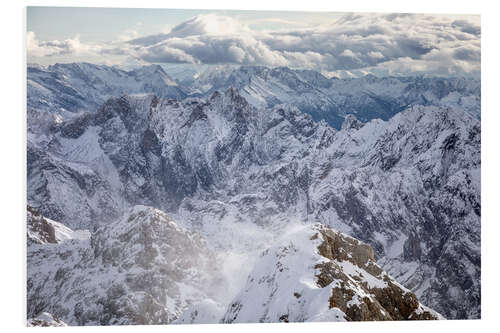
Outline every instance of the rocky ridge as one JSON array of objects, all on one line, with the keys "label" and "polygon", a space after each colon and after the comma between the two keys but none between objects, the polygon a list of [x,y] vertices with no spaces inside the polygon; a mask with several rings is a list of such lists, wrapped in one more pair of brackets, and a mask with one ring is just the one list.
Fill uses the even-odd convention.
[{"label": "rocky ridge", "polygon": [[226,323],[249,322],[293,322],[316,321],[362,321],[385,320],[418,320],[443,319],[441,315],[420,304],[415,295],[395,281],[375,263],[373,249],[357,240],[320,225],[311,225],[306,227],[300,227],[283,237],[282,241],[264,252],[248,278],[244,289],[230,304],[223,320]]}]

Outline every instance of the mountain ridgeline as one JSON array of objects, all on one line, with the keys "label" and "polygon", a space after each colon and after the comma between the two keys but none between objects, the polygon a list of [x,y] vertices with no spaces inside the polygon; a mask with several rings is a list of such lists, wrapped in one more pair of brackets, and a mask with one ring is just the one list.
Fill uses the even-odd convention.
[{"label": "mountain ridgeline", "polygon": [[[480,222],[481,210],[480,185],[480,83],[471,79],[413,78],[376,78],[371,76],[347,80],[329,79],[316,72],[280,68],[242,67],[202,73],[195,81],[176,82],[158,66],[131,72],[84,63],[28,69],[28,203],[38,214],[69,228],[90,230],[90,239],[64,241],[64,245],[38,244],[45,239],[58,239],[51,233],[34,237],[28,253],[28,268],[43,266],[45,258],[61,258],[66,248],[72,246],[78,270],[56,259],[50,278],[37,280],[38,272],[34,268],[28,288],[29,315],[33,318],[45,311],[70,324],[232,322],[338,320],[480,318],[481,290]],[[340,239],[352,257],[359,252],[347,236],[336,236],[320,228],[331,228],[369,245],[372,255],[366,260],[349,259],[341,252],[327,252],[313,237]],[[99,285],[111,293],[113,304],[83,290],[92,285],[76,283],[91,271],[101,280],[114,273],[125,279],[115,291],[110,281]],[[197,249],[191,261],[172,273],[171,280],[162,279],[162,267],[173,258],[166,252],[182,253],[181,246]],[[163,227],[157,220],[174,221],[182,243],[178,249],[162,250]],[[70,272],[68,283],[79,284],[83,289],[71,297],[53,288],[60,267]],[[134,252],[135,263],[120,256],[120,248],[134,232],[145,234],[136,241],[147,250]],[[226,274],[231,261],[228,252],[249,261],[249,271]],[[300,257],[314,255],[331,263],[302,270]],[[152,287],[167,294],[167,303],[138,283],[141,274],[147,274]],[[220,298],[216,286],[232,278],[231,284],[242,287]],[[298,272],[315,281],[313,291],[300,285],[300,276],[291,276],[286,272]],[[100,318],[92,306],[98,299],[106,309],[116,309]],[[267,307],[254,309],[250,298],[261,295]],[[128,281],[125,272],[139,265],[142,272]],[[198,273],[188,282],[182,281],[192,265]],[[274,280],[269,286],[254,283],[272,275]],[[52,230],[41,221],[32,230]],[[313,297],[323,300],[320,307],[311,306]],[[173,289],[173,285],[189,285],[189,291]],[[61,299],[72,299],[68,305],[55,306]],[[220,272],[209,272],[204,267],[218,267]],[[283,298],[272,298],[277,287]],[[193,240],[192,232],[206,241]],[[289,314],[278,304],[288,304]]]},{"label": "mountain ridgeline", "polygon": [[315,121],[324,120],[334,128],[339,129],[348,114],[354,114],[362,123],[376,118],[387,120],[412,105],[431,105],[461,109],[479,119],[481,91],[479,80],[470,78],[402,77],[386,77],[378,78],[372,75],[350,79],[327,78],[320,73],[312,70],[296,70],[285,67],[269,68],[261,66],[231,66],[210,68],[187,77],[182,76],[175,79],[170,76],[158,65],[147,66],[128,71],[102,65],[96,65],[85,63],[59,64],[46,67],[33,65],[28,67],[28,109],[45,110],[67,117],[82,111],[96,110],[107,98],[124,94],[153,93],[160,97],[181,99],[187,97],[209,97],[212,92],[233,87],[251,104],[260,107],[272,107],[284,103],[293,104],[303,112],[310,114]]}]

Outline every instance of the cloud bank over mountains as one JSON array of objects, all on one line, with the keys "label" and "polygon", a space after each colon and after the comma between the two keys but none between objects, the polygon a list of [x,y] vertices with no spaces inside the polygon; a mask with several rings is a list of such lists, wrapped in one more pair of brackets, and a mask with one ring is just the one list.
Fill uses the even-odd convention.
[{"label": "cloud bank over mountains", "polygon": [[234,17],[215,14],[206,14],[196,16],[172,28],[170,32],[125,40],[118,37],[116,41],[105,43],[82,43],[78,36],[68,40],[41,41],[37,39],[35,32],[28,32],[28,57],[31,62],[43,57],[64,58],[71,62],[71,57],[106,60],[113,64],[176,63],[201,64],[242,64],[314,69],[331,76],[355,76],[370,73],[378,75],[394,75],[417,74],[478,76],[480,72],[481,48],[481,31],[477,15],[458,19],[449,16],[420,14],[347,14],[336,20],[306,28],[288,28],[269,30],[254,30]]}]

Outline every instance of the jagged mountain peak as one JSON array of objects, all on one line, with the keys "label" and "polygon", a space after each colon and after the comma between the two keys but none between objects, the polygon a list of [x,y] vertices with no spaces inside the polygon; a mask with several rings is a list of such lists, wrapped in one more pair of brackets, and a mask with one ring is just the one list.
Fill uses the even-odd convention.
[{"label": "jagged mountain peak", "polygon": [[243,98],[237,88],[230,87],[219,91],[217,90],[213,91],[208,99],[208,101],[226,106],[228,106],[244,108],[248,106],[248,103],[245,98]]},{"label": "jagged mountain peak", "polygon": [[155,84],[155,85],[162,84],[169,86],[178,86],[178,83],[166,73],[162,66],[158,65],[150,65],[146,66],[140,67],[130,71],[129,73],[134,76],[136,80],[143,81],[149,81]]},{"label": "jagged mountain peak", "polygon": [[357,130],[360,129],[363,125],[363,123],[358,120],[354,115],[350,114],[346,116],[343,123],[342,124],[341,130],[353,129]]}]

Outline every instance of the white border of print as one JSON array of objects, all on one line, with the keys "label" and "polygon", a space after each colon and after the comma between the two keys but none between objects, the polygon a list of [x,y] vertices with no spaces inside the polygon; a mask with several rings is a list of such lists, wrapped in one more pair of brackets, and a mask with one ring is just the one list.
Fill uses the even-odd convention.
[{"label": "white border of print", "polygon": [[[480,14],[482,23],[482,209],[482,320],[430,322],[396,322],[289,324],[204,325],[162,326],[148,326],[147,331],[192,332],[227,332],[231,331],[246,332],[260,331],[267,332],[289,332],[343,330],[354,332],[376,331],[391,332],[451,331],[456,332],[477,330],[488,331],[496,326],[499,290],[498,273],[499,242],[496,238],[500,235],[498,220],[499,214],[495,207],[498,196],[500,161],[495,143],[500,142],[500,132],[495,128],[500,125],[496,78],[500,77],[498,69],[499,56],[496,36],[500,28],[496,3],[492,1],[422,0],[409,2],[394,0],[351,0],[347,1],[315,0],[302,1],[294,0],[254,0],[241,3],[231,0],[196,1],[192,0],[175,1],[127,0],[81,0],[77,1],[27,1],[5,2],[1,11],[2,37],[2,56],[0,84],[1,97],[0,140],[2,146],[1,181],[1,198],[2,236],[0,242],[1,263],[0,324],[5,332],[25,328],[26,289],[25,284],[25,226],[26,188],[26,52],[25,48],[26,14],[25,6],[57,6],[208,9],[271,10],[329,11],[346,12],[402,12],[423,13]],[[145,326],[103,327],[84,328],[86,332],[104,329],[114,332],[138,332],[144,330]],[[57,328],[57,332],[63,332],[70,329]]]}]

